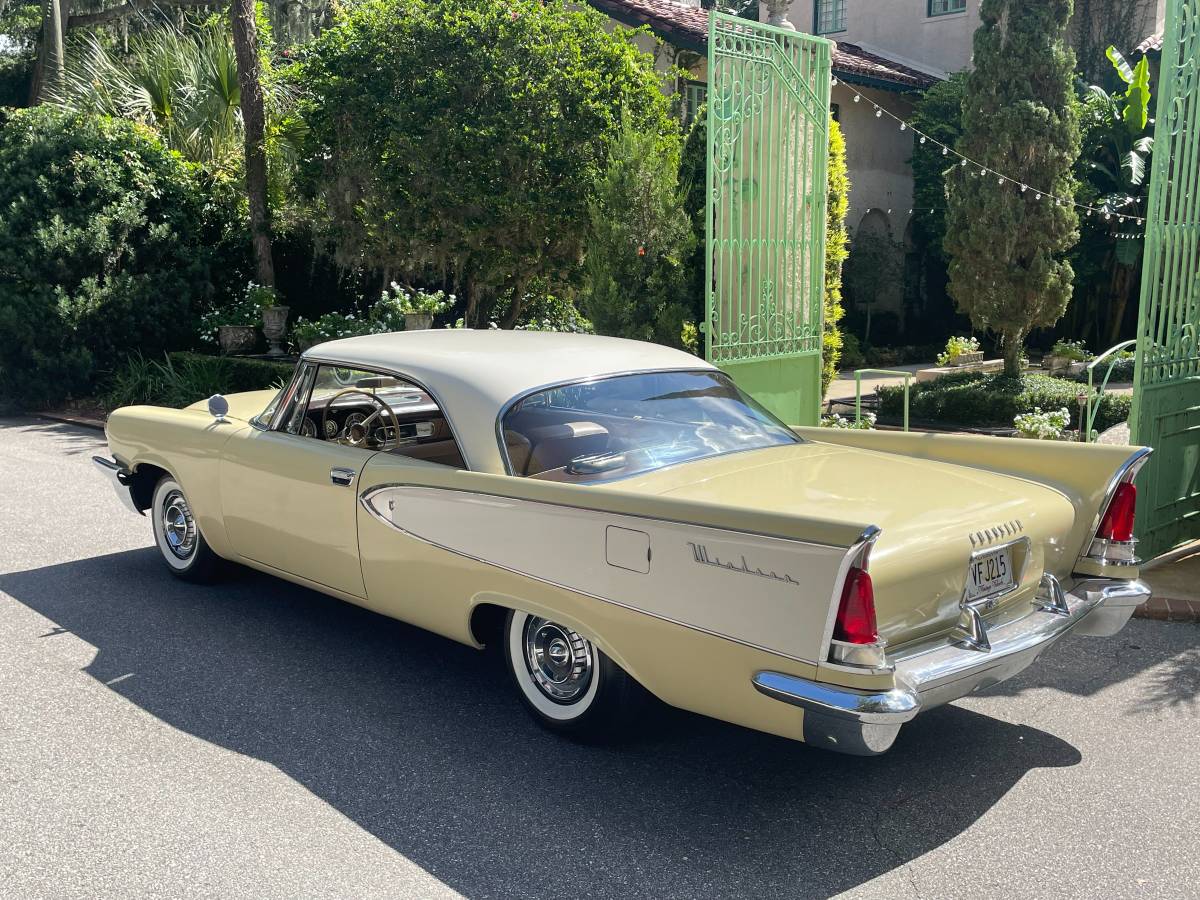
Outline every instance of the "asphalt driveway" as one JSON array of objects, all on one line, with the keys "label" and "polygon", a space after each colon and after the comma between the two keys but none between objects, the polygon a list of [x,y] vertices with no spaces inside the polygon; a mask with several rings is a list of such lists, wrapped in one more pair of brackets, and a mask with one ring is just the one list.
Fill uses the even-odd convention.
[{"label": "asphalt driveway", "polygon": [[1020,678],[983,695],[920,716],[881,759],[844,758],[672,710],[655,711],[638,740],[621,747],[581,747],[543,733],[525,716],[493,658],[300,588],[246,571],[218,587],[194,587],[171,579],[154,555],[148,521],[125,512],[88,460],[103,445],[95,432],[26,419],[0,420],[0,895],[7,897],[822,897],[844,892],[857,897],[1183,897],[1200,891],[1195,811],[1200,803],[1200,625],[1135,621],[1115,640],[1067,639]]}]

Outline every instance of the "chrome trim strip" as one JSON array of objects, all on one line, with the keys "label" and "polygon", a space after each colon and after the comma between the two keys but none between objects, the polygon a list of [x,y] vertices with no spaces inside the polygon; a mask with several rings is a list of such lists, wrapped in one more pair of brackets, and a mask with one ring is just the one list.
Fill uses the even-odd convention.
[{"label": "chrome trim strip", "polygon": [[131,489],[126,480],[132,475],[131,471],[114,459],[110,459],[102,456],[91,456],[92,461],[103,473],[112,485],[123,505],[129,510],[140,515],[145,515],[144,511],[138,509],[133,500]]},{"label": "chrome trim strip", "polygon": [[[457,488],[441,488],[428,485],[395,483],[374,486],[359,494],[359,502],[367,512],[380,522],[406,536],[446,552],[572,593],[610,604],[627,610],[770,654],[781,658],[817,667],[817,661],[795,656],[726,634],[628,605],[619,601],[521,571],[492,560],[488,560],[429,539],[403,528],[387,518],[371,504],[370,500],[375,494],[387,489],[409,487],[437,490],[446,490],[500,497],[506,499],[520,499]],[[550,505],[614,515],[635,517],[677,524],[696,524],[652,517],[590,509],[586,507],[570,507],[564,504],[546,503]],[[759,535],[806,545],[806,543],[775,535]],[[720,529],[735,534],[755,534],[729,529]],[[851,670],[862,674],[861,666]],[[837,546],[814,544],[810,546]]]},{"label": "chrome trim strip", "polygon": [[399,370],[385,369],[347,361],[306,355],[301,356],[301,362],[312,362],[318,364],[355,368],[359,370],[402,379],[423,391],[434,401],[445,420],[466,467],[467,471],[475,471],[466,455],[465,446],[459,438],[447,406],[434,391],[421,381]]},{"label": "chrome trim strip", "polygon": [[[632,370],[596,376],[590,376],[565,382],[553,382],[536,387],[512,398],[502,406],[496,420],[495,431],[501,458],[507,475],[514,475],[503,434],[503,420],[512,408],[529,397],[542,391],[593,383],[632,375],[680,373],[723,374],[737,387],[731,376],[715,366],[708,368],[671,368]],[[765,449],[770,447],[758,447],[734,450],[690,460],[685,460],[630,475],[603,480],[609,483],[697,461],[716,458],[734,453]],[[794,436],[797,443],[809,443],[806,439],[796,434],[789,425],[775,419],[776,423]]]},{"label": "chrome trim strip", "polygon": [[760,671],[753,676],[753,685],[759,692],[792,705],[865,724],[901,724],[911,720],[921,709],[920,698],[914,691],[902,688],[879,692],[861,691],[813,681],[772,671]]}]

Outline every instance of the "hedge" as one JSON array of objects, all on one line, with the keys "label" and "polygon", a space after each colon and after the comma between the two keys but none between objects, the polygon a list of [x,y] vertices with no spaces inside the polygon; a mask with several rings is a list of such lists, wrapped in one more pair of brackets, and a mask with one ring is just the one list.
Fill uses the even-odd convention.
[{"label": "hedge", "polygon": [[[1065,407],[1071,413],[1071,428],[1078,428],[1079,403],[1076,396],[1087,388],[1066,380],[1033,374],[1014,379],[1000,374],[965,373],[946,375],[932,382],[918,383],[910,387],[910,415],[912,420],[933,424],[967,426],[1012,426],[1015,416],[1039,408],[1044,411]],[[1094,428],[1101,431],[1127,420],[1132,398],[1126,395],[1104,394],[1099,403]],[[881,419],[900,421],[903,414],[903,387],[888,387],[878,389]]]},{"label": "hedge", "polygon": [[178,369],[187,369],[189,361],[202,360],[218,369],[224,386],[221,393],[234,393],[266,389],[281,381],[287,382],[291,378],[296,364],[266,360],[231,357],[218,357],[186,351],[178,351],[168,354],[172,363]]}]

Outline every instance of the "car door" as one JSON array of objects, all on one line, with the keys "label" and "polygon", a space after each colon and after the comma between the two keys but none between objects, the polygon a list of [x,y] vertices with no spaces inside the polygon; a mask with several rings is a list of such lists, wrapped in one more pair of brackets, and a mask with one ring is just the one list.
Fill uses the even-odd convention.
[{"label": "car door", "polygon": [[227,533],[234,550],[243,558],[357,597],[365,596],[358,551],[356,509],[358,477],[375,450],[319,438],[309,405],[351,387],[360,375],[373,374],[309,363],[300,366],[271,424],[245,429],[229,441],[221,465],[222,510]]}]

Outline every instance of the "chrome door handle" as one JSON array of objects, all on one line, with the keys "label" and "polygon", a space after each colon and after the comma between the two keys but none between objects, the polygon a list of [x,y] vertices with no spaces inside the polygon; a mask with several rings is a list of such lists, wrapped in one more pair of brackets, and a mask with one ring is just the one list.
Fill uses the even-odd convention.
[{"label": "chrome door handle", "polygon": [[333,484],[344,486],[348,486],[352,484],[356,474],[356,470],[347,468],[335,467],[330,469],[330,479]]}]

